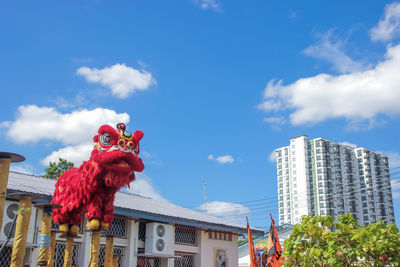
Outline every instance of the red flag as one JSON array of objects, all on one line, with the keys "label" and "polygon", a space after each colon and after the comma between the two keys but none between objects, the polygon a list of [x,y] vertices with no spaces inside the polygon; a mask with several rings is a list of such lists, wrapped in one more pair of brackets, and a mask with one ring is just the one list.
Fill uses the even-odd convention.
[{"label": "red flag", "polygon": [[282,249],[277,233],[274,221],[270,212],[271,220],[271,225],[268,239],[267,256],[267,262],[268,266],[275,267],[280,267],[283,263],[283,258],[281,257]]},{"label": "red flag", "polygon": [[252,239],[251,230],[249,226],[249,224],[247,216],[246,217],[247,224],[248,238],[249,255],[251,266],[251,267],[255,267],[259,266],[257,264],[256,258],[253,241]]}]

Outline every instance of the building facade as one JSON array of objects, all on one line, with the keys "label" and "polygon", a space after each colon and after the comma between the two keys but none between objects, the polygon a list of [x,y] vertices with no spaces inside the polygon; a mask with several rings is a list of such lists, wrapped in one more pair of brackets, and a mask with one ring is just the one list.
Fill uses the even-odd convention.
[{"label": "building facade", "polygon": [[[237,266],[238,256],[238,235],[247,233],[246,225],[241,225],[191,210],[180,207],[164,201],[160,201],[136,195],[118,192],[114,201],[115,209],[113,223],[107,234],[114,236],[114,255],[118,255],[118,267],[146,267],[150,266],[159,267],[204,267],[215,266],[217,260],[222,261],[228,266]],[[26,193],[40,198],[33,200],[36,202],[49,203],[54,189],[55,180],[12,172],[10,172],[7,190],[7,195],[3,223],[0,236],[0,244],[4,243],[6,230],[12,221],[13,210],[18,209],[18,201],[9,196],[10,193]],[[38,250],[42,212],[41,208],[36,208],[33,202],[27,240],[25,259],[25,263],[31,266],[37,266]],[[73,265],[78,266],[88,266],[90,255],[91,232],[86,229],[86,219],[82,218],[79,235],[74,241]],[[168,248],[172,247],[172,250],[158,251],[151,249],[157,240],[151,237],[151,229],[155,229],[159,225],[165,226],[165,234],[161,237]],[[57,236],[54,260],[55,260],[55,267],[63,266],[65,245],[66,238]],[[0,266],[10,266],[13,238],[0,255]],[[104,266],[106,237],[102,236],[99,260],[99,266]],[[262,230],[253,230],[259,234],[264,234]],[[58,226],[53,224],[52,229],[57,230]]]},{"label": "building facade", "polygon": [[319,215],[332,215],[334,219],[338,220],[340,215],[351,213],[358,223],[366,225],[376,222],[380,219],[384,220],[388,223],[394,223],[394,214],[388,160],[385,155],[361,147],[357,148],[334,142],[322,138],[308,139],[305,135],[291,138],[289,146],[278,148],[276,152],[278,191],[279,224],[296,224],[300,219],[302,215],[310,214]]}]

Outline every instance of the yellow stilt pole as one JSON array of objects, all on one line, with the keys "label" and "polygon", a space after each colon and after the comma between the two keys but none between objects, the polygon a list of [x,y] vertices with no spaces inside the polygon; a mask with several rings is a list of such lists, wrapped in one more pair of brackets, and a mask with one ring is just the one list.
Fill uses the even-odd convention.
[{"label": "yellow stilt pole", "polygon": [[119,255],[113,255],[113,266],[111,267],[118,267],[118,265]]},{"label": "yellow stilt pole", "polygon": [[51,232],[50,243],[48,256],[48,260],[47,267],[53,267],[54,265],[55,248],[56,240],[56,236],[57,232],[55,231],[53,231]]},{"label": "yellow stilt pole", "polygon": [[51,237],[51,228],[52,216],[51,216],[53,208],[58,208],[62,207],[60,205],[48,204],[36,204],[35,207],[38,208],[42,208],[42,217],[40,233],[39,248],[38,262],[37,265],[40,266],[46,266],[48,265],[49,257],[49,252]]},{"label": "yellow stilt pole", "polygon": [[6,196],[8,180],[10,167],[10,163],[13,162],[20,162],[25,160],[26,159],[22,156],[17,154],[5,152],[0,152],[0,229],[2,229],[3,216],[4,212],[4,207]]},{"label": "yellow stilt pole", "polygon": [[89,267],[98,267],[99,256],[100,248],[100,231],[92,231],[92,235],[91,246],[90,256]]},{"label": "yellow stilt pole", "polygon": [[11,263],[10,267],[21,267],[23,266],[26,249],[26,243],[31,213],[32,202],[32,198],[29,196],[22,196],[19,203],[18,216],[16,224],[16,229],[13,246],[12,253]]},{"label": "yellow stilt pole", "polygon": [[44,211],[43,211],[41,227],[40,241],[39,246],[38,265],[41,266],[47,266],[48,260],[50,243],[51,225],[52,218],[50,214],[48,214]]},{"label": "yellow stilt pole", "polygon": [[114,248],[113,243],[113,236],[107,236],[106,239],[106,243],[105,260],[105,267],[113,267],[113,252]]},{"label": "yellow stilt pole", "polygon": [[66,244],[64,256],[64,263],[63,267],[71,267],[72,265],[73,248],[74,246],[74,237],[72,236],[67,236],[66,240]]},{"label": "yellow stilt pole", "polygon": [[0,228],[1,230],[3,220],[4,208],[5,201],[8,181],[9,171],[11,160],[10,158],[0,158]]}]

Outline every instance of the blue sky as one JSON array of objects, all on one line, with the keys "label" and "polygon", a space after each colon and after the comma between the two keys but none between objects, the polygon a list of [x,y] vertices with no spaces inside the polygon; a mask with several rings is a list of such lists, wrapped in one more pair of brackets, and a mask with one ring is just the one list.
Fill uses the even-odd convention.
[{"label": "blue sky", "polygon": [[385,153],[391,158],[396,220],[400,220],[400,170],[399,114],[400,110],[400,3],[388,1],[246,1],[242,0],[116,1],[76,1],[62,4],[52,1],[0,1],[0,96],[2,103],[0,118],[0,150],[23,154],[27,161],[11,166],[15,170],[40,175],[49,161],[62,156],[78,164],[89,157],[91,139],[100,125],[107,123],[126,122],[130,131],[141,129],[145,134],[140,146],[146,169],[131,186],[134,192],[165,200],[184,207],[199,208],[204,202],[203,180],[207,180],[207,196],[210,212],[243,223],[247,214],[252,226],[269,228],[268,211],[277,219],[276,165],[269,158],[274,149],[288,144],[290,137],[306,134],[311,138],[322,137],[338,142],[346,142]]}]

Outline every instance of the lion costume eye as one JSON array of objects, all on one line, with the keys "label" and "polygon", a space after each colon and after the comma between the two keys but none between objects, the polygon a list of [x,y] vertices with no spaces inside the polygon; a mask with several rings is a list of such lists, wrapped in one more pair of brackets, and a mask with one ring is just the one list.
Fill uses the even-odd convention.
[{"label": "lion costume eye", "polygon": [[124,147],[125,145],[125,141],[123,139],[119,139],[118,141],[118,145],[121,147]]},{"label": "lion costume eye", "polygon": [[103,133],[100,137],[100,141],[101,145],[106,146],[110,146],[111,144],[111,138],[109,134],[105,132],[106,133]]},{"label": "lion costume eye", "polygon": [[131,141],[130,140],[127,144],[127,146],[130,150],[131,149],[134,147],[134,143]]}]

